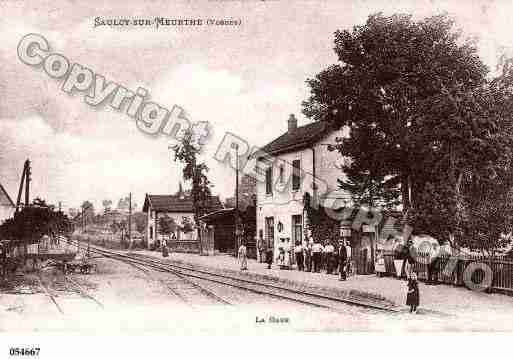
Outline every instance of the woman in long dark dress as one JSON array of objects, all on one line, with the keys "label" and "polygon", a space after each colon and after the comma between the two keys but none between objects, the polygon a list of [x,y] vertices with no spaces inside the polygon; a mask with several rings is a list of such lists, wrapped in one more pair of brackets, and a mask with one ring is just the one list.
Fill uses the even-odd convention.
[{"label": "woman in long dark dress", "polygon": [[417,308],[419,304],[420,299],[420,295],[418,285],[416,273],[412,273],[409,280],[408,281],[408,288],[406,304],[410,306],[410,313],[416,313]]}]

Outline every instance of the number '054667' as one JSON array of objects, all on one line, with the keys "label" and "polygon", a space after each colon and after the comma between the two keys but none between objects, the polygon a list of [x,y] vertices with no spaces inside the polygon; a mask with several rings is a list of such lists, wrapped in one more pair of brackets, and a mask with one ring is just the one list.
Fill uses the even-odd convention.
[{"label": "number '054667'", "polygon": [[10,348],[10,356],[39,356],[40,348]]}]

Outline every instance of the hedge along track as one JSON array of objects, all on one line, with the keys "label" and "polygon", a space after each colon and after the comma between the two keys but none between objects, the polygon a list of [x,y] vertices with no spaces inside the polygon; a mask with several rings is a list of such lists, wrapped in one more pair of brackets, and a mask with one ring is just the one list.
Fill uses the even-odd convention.
[{"label": "hedge along track", "polygon": [[131,261],[146,266],[188,277],[195,278],[241,289],[255,293],[301,303],[307,305],[318,307],[335,311],[344,311],[348,305],[357,306],[365,308],[393,313],[399,313],[398,309],[391,306],[383,305],[379,303],[366,302],[353,297],[338,297],[285,287],[275,284],[265,283],[218,273],[213,273],[203,269],[188,268],[174,264],[164,262],[145,256],[142,258],[106,250],[100,248],[94,247],[95,251],[108,257],[125,261]]}]

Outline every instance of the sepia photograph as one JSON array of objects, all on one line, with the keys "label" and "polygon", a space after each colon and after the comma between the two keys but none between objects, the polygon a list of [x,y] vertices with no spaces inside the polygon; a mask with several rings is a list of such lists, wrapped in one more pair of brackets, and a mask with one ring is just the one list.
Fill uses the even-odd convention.
[{"label": "sepia photograph", "polygon": [[[345,338],[353,332],[367,335],[398,334],[512,333],[513,315],[513,33],[510,25],[513,3],[508,1],[266,0],[145,1],[0,0],[0,300],[0,335],[162,335],[166,337],[208,335],[284,336],[333,334]],[[20,344],[6,340],[1,357],[50,357],[44,346],[31,339]]]}]

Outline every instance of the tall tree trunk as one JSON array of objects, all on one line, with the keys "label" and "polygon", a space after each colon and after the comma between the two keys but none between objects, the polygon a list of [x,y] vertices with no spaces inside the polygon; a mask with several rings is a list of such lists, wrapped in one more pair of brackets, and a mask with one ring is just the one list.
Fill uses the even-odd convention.
[{"label": "tall tree trunk", "polygon": [[[375,259],[375,246],[377,242],[376,240],[377,230],[376,225],[373,226],[374,233],[373,231],[369,237],[370,238],[371,250],[371,263],[372,269],[370,270],[374,271]],[[373,210],[374,199],[373,197],[372,184],[369,188],[369,210]]]},{"label": "tall tree trunk", "polygon": [[411,206],[410,195],[410,185],[409,176],[405,175],[402,176],[401,185],[402,202],[403,208],[403,212],[405,213],[409,210]]}]

